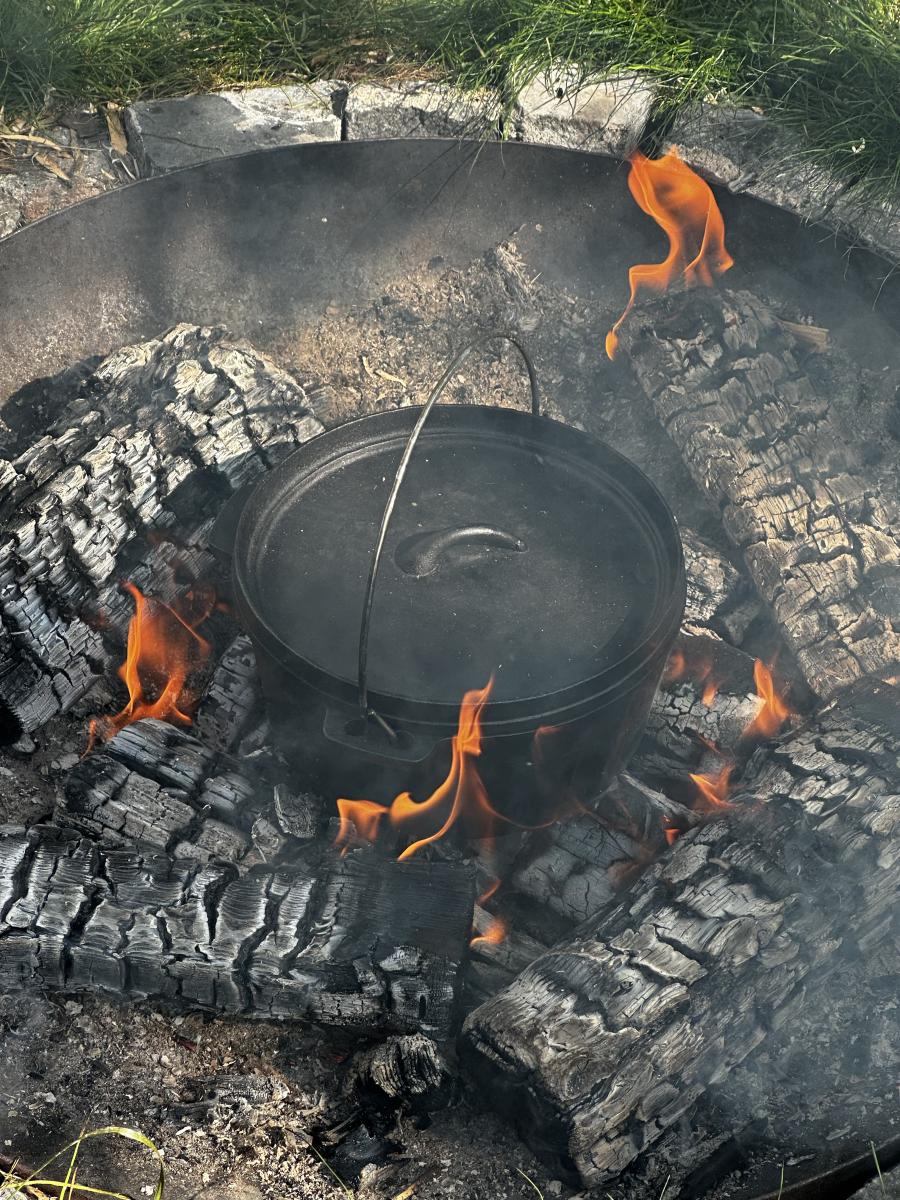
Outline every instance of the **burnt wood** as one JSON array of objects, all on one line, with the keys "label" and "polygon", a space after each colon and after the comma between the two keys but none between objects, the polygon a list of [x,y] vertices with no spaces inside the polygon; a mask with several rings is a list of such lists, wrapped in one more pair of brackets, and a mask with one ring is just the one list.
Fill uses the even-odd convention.
[{"label": "burnt wood", "polygon": [[296,857],[290,869],[258,869],[241,875],[233,864],[200,862],[132,848],[108,851],[70,831],[39,825],[27,831],[6,826],[0,833],[0,987],[98,992],[137,1000],[154,999],[187,1008],[266,1019],[305,1019],[369,1032],[416,1032],[446,1038],[453,1026],[460,973],[470,929],[474,890],[472,873],[463,864],[385,861],[366,849],[340,856],[317,849]]},{"label": "burnt wood", "polygon": [[646,730],[632,764],[633,771],[662,787],[672,783],[683,785],[688,773],[716,772],[726,762],[748,757],[756,745],[745,737],[745,732],[759,713],[760,705],[754,681],[754,659],[740,650],[709,636],[693,636],[682,633],[676,641],[669,664],[648,716]]},{"label": "burnt wood", "polygon": [[[556,947],[525,969],[509,988],[469,1015],[460,1045],[469,1070],[493,1102],[517,1121],[531,1147],[562,1173],[592,1186],[610,1181],[653,1145],[776,1029],[825,993],[832,977],[866,973],[865,960],[877,955],[895,976],[899,967],[895,922],[900,884],[900,807],[900,691],[864,680],[821,711],[806,727],[751,760],[734,813],[678,838],[670,855],[652,866],[630,893],[586,923],[569,943]],[[842,1047],[819,1044],[816,1054],[839,1055]]]},{"label": "burnt wood", "polygon": [[684,555],[687,587],[683,629],[686,633],[711,635],[736,645],[740,644],[749,627],[760,611],[760,602],[748,577],[713,545],[682,526],[680,532]]},{"label": "burnt wood", "polygon": [[199,740],[220,750],[237,750],[243,738],[265,720],[265,711],[255,654],[250,639],[241,633],[228,647],[217,664],[195,716],[194,731]]},{"label": "burnt wood", "polygon": [[207,862],[211,859],[238,862],[253,854],[251,827],[266,805],[265,779],[242,772],[236,762],[183,730],[154,719],[144,719],[121,730],[104,748],[85,757],[69,772],[64,787],[63,818],[88,836],[107,845],[128,847],[133,844]]},{"label": "burnt wood", "polygon": [[108,665],[110,631],[120,639],[132,610],[132,600],[118,586],[127,577],[141,589],[171,599],[189,578],[209,577],[213,561],[204,548],[211,517],[226,497],[322,428],[309,413],[306,393],[290,375],[253,350],[227,342],[222,331],[181,324],[156,339],[123,348],[102,361],[60,414],[52,430],[16,458],[0,462],[0,708],[10,737],[18,730],[33,731],[84,695]]},{"label": "burnt wood", "polygon": [[652,303],[635,312],[623,326],[621,341],[637,377],[697,482],[721,508],[725,528],[741,552],[761,596],[769,604],[813,690],[825,698],[864,674],[886,679],[900,672],[900,506],[896,449],[888,453],[867,435],[862,394],[844,396],[845,413],[838,411],[838,396],[847,391],[844,379],[813,354],[807,367],[797,343],[761,301],[747,292],[708,292],[701,290]]}]

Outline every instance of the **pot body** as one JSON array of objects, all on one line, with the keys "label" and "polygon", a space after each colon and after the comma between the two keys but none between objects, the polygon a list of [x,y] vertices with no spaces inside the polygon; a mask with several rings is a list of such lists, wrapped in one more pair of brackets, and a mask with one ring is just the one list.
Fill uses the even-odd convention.
[{"label": "pot body", "polygon": [[[426,799],[449,775],[456,725],[424,728],[399,721],[392,722],[402,742],[396,750],[376,724],[362,721],[357,708],[326,697],[285,670],[263,646],[255,646],[274,738],[302,787],[329,798],[364,799],[387,805],[398,795],[408,791],[416,801]],[[484,735],[477,767],[493,806],[515,826],[538,826],[580,806],[590,806],[625,766],[642,736],[651,704],[676,633],[660,644],[656,658],[632,685],[598,701],[592,709],[569,721],[551,725],[539,724],[510,733]]]},{"label": "pot body", "polygon": [[482,741],[477,766],[492,806],[518,825],[541,825],[575,804],[590,804],[620,771],[640,738],[653,696],[684,614],[685,582],[680,540],[674,519],[659,493],[632,463],[582,432],[530,413],[470,405],[436,407],[417,447],[417,467],[404,482],[404,506],[390,531],[377,584],[369,653],[369,720],[361,714],[356,666],[364,585],[388,487],[419,411],[409,408],[370,416],[321,434],[264,477],[248,498],[237,525],[232,564],[234,602],[256,651],[274,735],[297,774],[297,784],[331,797],[389,803],[403,791],[423,801],[447,778],[463,692],[483,686],[496,668],[497,682],[482,713]]}]

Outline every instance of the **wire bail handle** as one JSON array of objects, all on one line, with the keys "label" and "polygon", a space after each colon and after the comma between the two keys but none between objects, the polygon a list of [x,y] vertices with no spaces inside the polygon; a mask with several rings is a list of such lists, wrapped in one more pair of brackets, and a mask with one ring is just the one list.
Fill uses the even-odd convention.
[{"label": "wire bail handle", "polygon": [[531,396],[531,414],[536,417],[541,415],[540,391],[534,365],[525,347],[515,334],[508,332],[494,332],[472,340],[456,353],[433,388],[410,434],[399,463],[384,510],[370,564],[363,606],[359,645],[358,668],[358,701],[361,712],[366,719],[375,719],[393,743],[397,741],[397,735],[388,722],[370,707],[368,699],[367,670],[369,636],[376,578],[382,557],[387,532],[407,469],[421,432],[432,410],[452,376],[474,349],[496,339],[508,341],[519,351],[528,373]]}]

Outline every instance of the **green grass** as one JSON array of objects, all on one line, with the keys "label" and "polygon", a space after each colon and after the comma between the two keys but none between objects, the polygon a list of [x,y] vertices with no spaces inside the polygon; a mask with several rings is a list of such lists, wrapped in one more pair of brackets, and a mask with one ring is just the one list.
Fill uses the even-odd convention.
[{"label": "green grass", "polygon": [[714,97],[758,105],[801,133],[814,158],[886,195],[900,183],[900,0],[435,0],[0,0],[0,100],[7,117],[39,117],[72,100],[128,101],[142,95],[159,96],[241,82],[285,80],[372,70],[372,64],[428,63],[469,85],[492,85],[508,98],[518,86],[562,60],[585,70],[640,69],[658,80],[663,112],[688,99]]}]

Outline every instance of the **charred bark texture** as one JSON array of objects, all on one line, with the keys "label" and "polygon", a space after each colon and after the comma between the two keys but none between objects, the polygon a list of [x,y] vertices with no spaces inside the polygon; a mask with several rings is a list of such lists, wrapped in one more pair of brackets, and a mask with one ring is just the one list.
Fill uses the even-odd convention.
[{"label": "charred bark texture", "polygon": [[554,943],[570,936],[576,926],[606,907],[615,896],[628,888],[667,846],[667,829],[683,831],[698,825],[700,818],[684,806],[651,789],[627,773],[622,773],[599,802],[596,811],[583,813],[528,835],[502,873],[503,887],[489,902],[493,912],[477,906],[473,923],[477,936],[470,946],[470,963],[466,981],[465,1004],[467,1012],[511,983],[522,970]]},{"label": "charred bark texture", "polygon": [[712,545],[689,530],[682,528],[680,532],[684,553],[687,588],[683,629],[688,634],[711,634],[735,645],[740,644],[753,620],[757,617],[761,606],[749,578]]},{"label": "charred bark texture", "polygon": [[[900,874],[900,753],[900,692],[886,685],[863,681],[822,712],[804,729],[751,761],[735,813],[684,835],[623,899],[587,922],[570,943],[556,947],[527,968],[510,987],[469,1016],[460,1044],[469,1068],[497,1105],[515,1117],[532,1147],[557,1169],[592,1186],[611,1180],[651,1146],[790,1015],[822,993],[838,969],[863,972],[866,957],[887,955],[897,971],[896,919]],[[823,1046],[816,1052],[840,1054],[840,1046]]]},{"label": "charred bark texture", "polygon": [[695,292],[649,304],[624,324],[621,339],[643,388],[695,478],[721,508],[727,532],[742,552],[753,580],[784,631],[811,687],[824,698],[866,674],[886,680],[900,671],[900,507],[895,454],[874,462],[863,432],[842,428],[828,375],[816,377],[799,363],[796,343],[764,304],[747,292]]},{"label": "charred bark texture", "polygon": [[667,671],[651,707],[645,733],[632,764],[637,774],[659,786],[684,782],[689,772],[715,771],[724,762],[749,756],[753,746],[745,740],[744,733],[759,713],[760,705],[754,681],[754,659],[733,647],[709,637],[681,634],[676,641]]},{"label": "charred bark texture", "polygon": [[80,388],[79,397],[65,408],[54,430],[14,460],[0,462],[0,705],[12,734],[17,727],[31,732],[84,695],[107,665],[106,629],[123,630],[132,602],[117,586],[124,577],[169,599],[187,578],[208,574],[212,562],[204,548],[208,521],[223,499],[322,428],[309,413],[305,394],[292,377],[252,350],[225,342],[221,331],[182,325],[151,341],[124,348],[106,358]]},{"label": "charred bark texture", "polygon": [[189,1008],[267,1019],[304,1019],[366,1031],[421,1032],[446,1038],[453,1025],[459,976],[470,929],[474,890],[471,872],[460,864],[386,861],[365,850],[342,857],[317,851],[298,857],[290,869],[238,872],[233,864],[198,862],[135,849],[105,850],[71,832],[38,825],[27,831],[7,827],[0,832],[0,987],[97,991],[137,1000],[154,999]]},{"label": "charred bark texture", "polygon": [[184,731],[154,719],[145,719],[123,729],[101,750],[86,757],[68,774],[64,789],[64,819],[86,835],[109,846],[136,845],[206,862],[212,859],[239,862],[252,853],[251,826],[265,806],[264,780],[250,778],[239,770],[237,763]]}]

